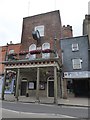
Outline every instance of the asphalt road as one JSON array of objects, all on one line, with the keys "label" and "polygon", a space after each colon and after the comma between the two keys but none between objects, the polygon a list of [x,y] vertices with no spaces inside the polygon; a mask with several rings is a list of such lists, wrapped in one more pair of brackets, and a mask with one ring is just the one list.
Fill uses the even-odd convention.
[{"label": "asphalt road", "polygon": [[13,102],[9,102],[3,101],[2,104],[2,117],[5,118],[88,118],[88,108],[84,107],[77,107],[65,106],[49,105],[41,104],[33,103],[29,103]]}]

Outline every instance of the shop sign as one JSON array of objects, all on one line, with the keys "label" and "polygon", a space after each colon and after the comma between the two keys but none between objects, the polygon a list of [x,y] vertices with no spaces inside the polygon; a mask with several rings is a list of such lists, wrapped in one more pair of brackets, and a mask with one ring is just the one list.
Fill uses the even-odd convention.
[{"label": "shop sign", "polygon": [[64,72],[64,78],[90,78],[90,72],[88,71],[84,71],[80,72]]}]

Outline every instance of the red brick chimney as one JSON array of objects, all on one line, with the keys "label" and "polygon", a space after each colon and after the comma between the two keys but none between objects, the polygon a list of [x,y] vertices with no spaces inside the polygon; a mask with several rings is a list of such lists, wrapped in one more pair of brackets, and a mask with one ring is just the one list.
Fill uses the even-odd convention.
[{"label": "red brick chimney", "polygon": [[62,38],[71,37],[73,37],[73,33],[72,26],[68,25],[67,26],[63,25],[62,30]]}]

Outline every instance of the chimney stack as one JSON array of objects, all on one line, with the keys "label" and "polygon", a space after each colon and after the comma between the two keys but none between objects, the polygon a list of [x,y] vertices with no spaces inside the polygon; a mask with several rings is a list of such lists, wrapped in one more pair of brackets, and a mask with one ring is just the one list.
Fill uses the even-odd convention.
[{"label": "chimney stack", "polygon": [[89,39],[89,48],[90,46],[90,15],[85,15],[85,19],[83,21],[83,35],[88,35]]},{"label": "chimney stack", "polygon": [[13,44],[11,40],[10,43],[11,44]]},{"label": "chimney stack", "polygon": [[64,38],[69,37],[73,37],[73,33],[72,26],[68,25],[67,26],[63,25],[62,30],[62,37]]}]

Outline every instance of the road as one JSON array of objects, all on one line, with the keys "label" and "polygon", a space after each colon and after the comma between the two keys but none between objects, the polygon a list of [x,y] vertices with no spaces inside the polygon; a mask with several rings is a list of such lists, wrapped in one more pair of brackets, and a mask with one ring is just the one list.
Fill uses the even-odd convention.
[{"label": "road", "polygon": [[13,102],[9,102],[3,101],[2,104],[2,117],[5,118],[88,118],[88,108],[84,107],[75,107],[65,106],[49,105],[45,104],[29,103]]}]

